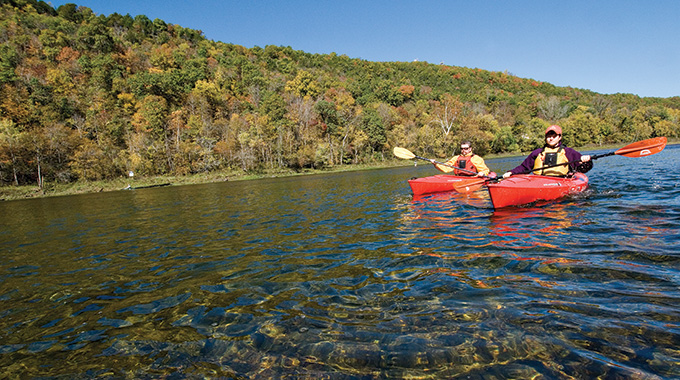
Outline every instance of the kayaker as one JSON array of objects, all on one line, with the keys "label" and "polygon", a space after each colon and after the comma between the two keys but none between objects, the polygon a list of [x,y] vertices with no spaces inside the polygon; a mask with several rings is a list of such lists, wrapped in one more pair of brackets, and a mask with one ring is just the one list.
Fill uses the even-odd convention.
[{"label": "kayaker", "polygon": [[[455,175],[464,176],[473,176],[484,177],[489,176],[490,171],[483,158],[473,153],[470,141],[465,141],[461,143],[461,154],[452,158],[445,163],[447,166],[439,164],[433,159],[429,161],[440,171],[448,173],[453,171]],[[456,168],[464,169],[463,171]]]},{"label": "kayaker", "polygon": [[[502,175],[504,179],[516,174],[527,174],[531,173],[540,175],[566,177],[577,171],[585,173],[592,168],[592,163],[590,155],[582,155],[577,151],[562,144],[562,130],[560,126],[556,125],[550,125],[545,132],[545,146],[531,152],[527,158],[518,166]],[[543,168],[547,166],[552,166],[549,168]]]}]

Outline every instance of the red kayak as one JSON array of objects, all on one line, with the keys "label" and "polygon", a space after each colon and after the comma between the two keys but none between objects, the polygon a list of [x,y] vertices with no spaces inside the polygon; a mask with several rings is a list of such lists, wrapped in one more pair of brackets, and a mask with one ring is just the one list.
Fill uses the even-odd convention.
[{"label": "red kayak", "polygon": [[561,198],[570,194],[581,192],[588,187],[588,177],[582,173],[577,173],[572,177],[566,178],[535,175],[514,175],[506,179],[493,183],[487,183],[489,194],[494,208],[498,208],[528,204],[539,201],[549,201]]},{"label": "red kayak", "polygon": [[483,178],[466,176],[440,175],[434,175],[434,176],[412,179],[408,181],[414,195],[421,195],[440,192],[455,191],[463,193],[473,191],[479,189],[487,181]]}]

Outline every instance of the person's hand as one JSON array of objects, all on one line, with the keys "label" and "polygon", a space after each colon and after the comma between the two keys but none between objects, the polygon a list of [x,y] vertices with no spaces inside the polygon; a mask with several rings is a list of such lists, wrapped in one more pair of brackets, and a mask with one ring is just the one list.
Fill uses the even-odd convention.
[{"label": "person's hand", "polygon": [[505,178],[509,178],[512,174],[509,170],[507,173],[506,171],[503,175],[504,180]]},{"label": "person's hand", "polygon": [[483,177],[487,176],[482,172],[480,172],[476,174],[476,177]]},{"label": "person's hand", "polygon": [[433,165],[434,164],[437,162],[433,159],[430,159],[430,161]]},{"label": "person's hand", "polygon": [[581,162],[586,162],[590,161],[591,157],[590,155],[582,155],[580,159]]}]

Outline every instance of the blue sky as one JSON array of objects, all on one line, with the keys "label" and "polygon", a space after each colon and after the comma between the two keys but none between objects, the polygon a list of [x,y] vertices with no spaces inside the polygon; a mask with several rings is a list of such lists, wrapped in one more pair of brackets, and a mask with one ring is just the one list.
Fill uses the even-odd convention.
[{"label": "blue sky", "polygon": [[68,1],[49,1],[55,8],[68,2],[88,7],[98,14],[145,15],[152,20],[157,18],[169,23],[203,31],[205,38],[249,47],[273,45],[285,46],[311,53],[333,53],[373,61],[421,61],[504,72],[557,85],[588,89],[603,94],[623,93],[662,97],[680,96],[680,0],[504,0],[407,0],[331,0],[290,0],[286,1],[252,0],[72,0]]}]

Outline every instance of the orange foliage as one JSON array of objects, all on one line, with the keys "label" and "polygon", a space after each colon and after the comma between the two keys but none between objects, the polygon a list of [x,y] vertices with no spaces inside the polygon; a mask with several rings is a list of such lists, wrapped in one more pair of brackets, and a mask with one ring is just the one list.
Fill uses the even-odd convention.
[{"label": "orange foliage", "polygon": [[399,87],[398,91],[403,95],[407,97],[411,97],[413,95],[415,87],[411,85],[403,85]]},{"label": "orange foliage", "polygon": [[77,60],[80,56],[81,54],[77,51],[69,47],[63,47],[57,56],[56,59],[59,63],[72,63]]}]

